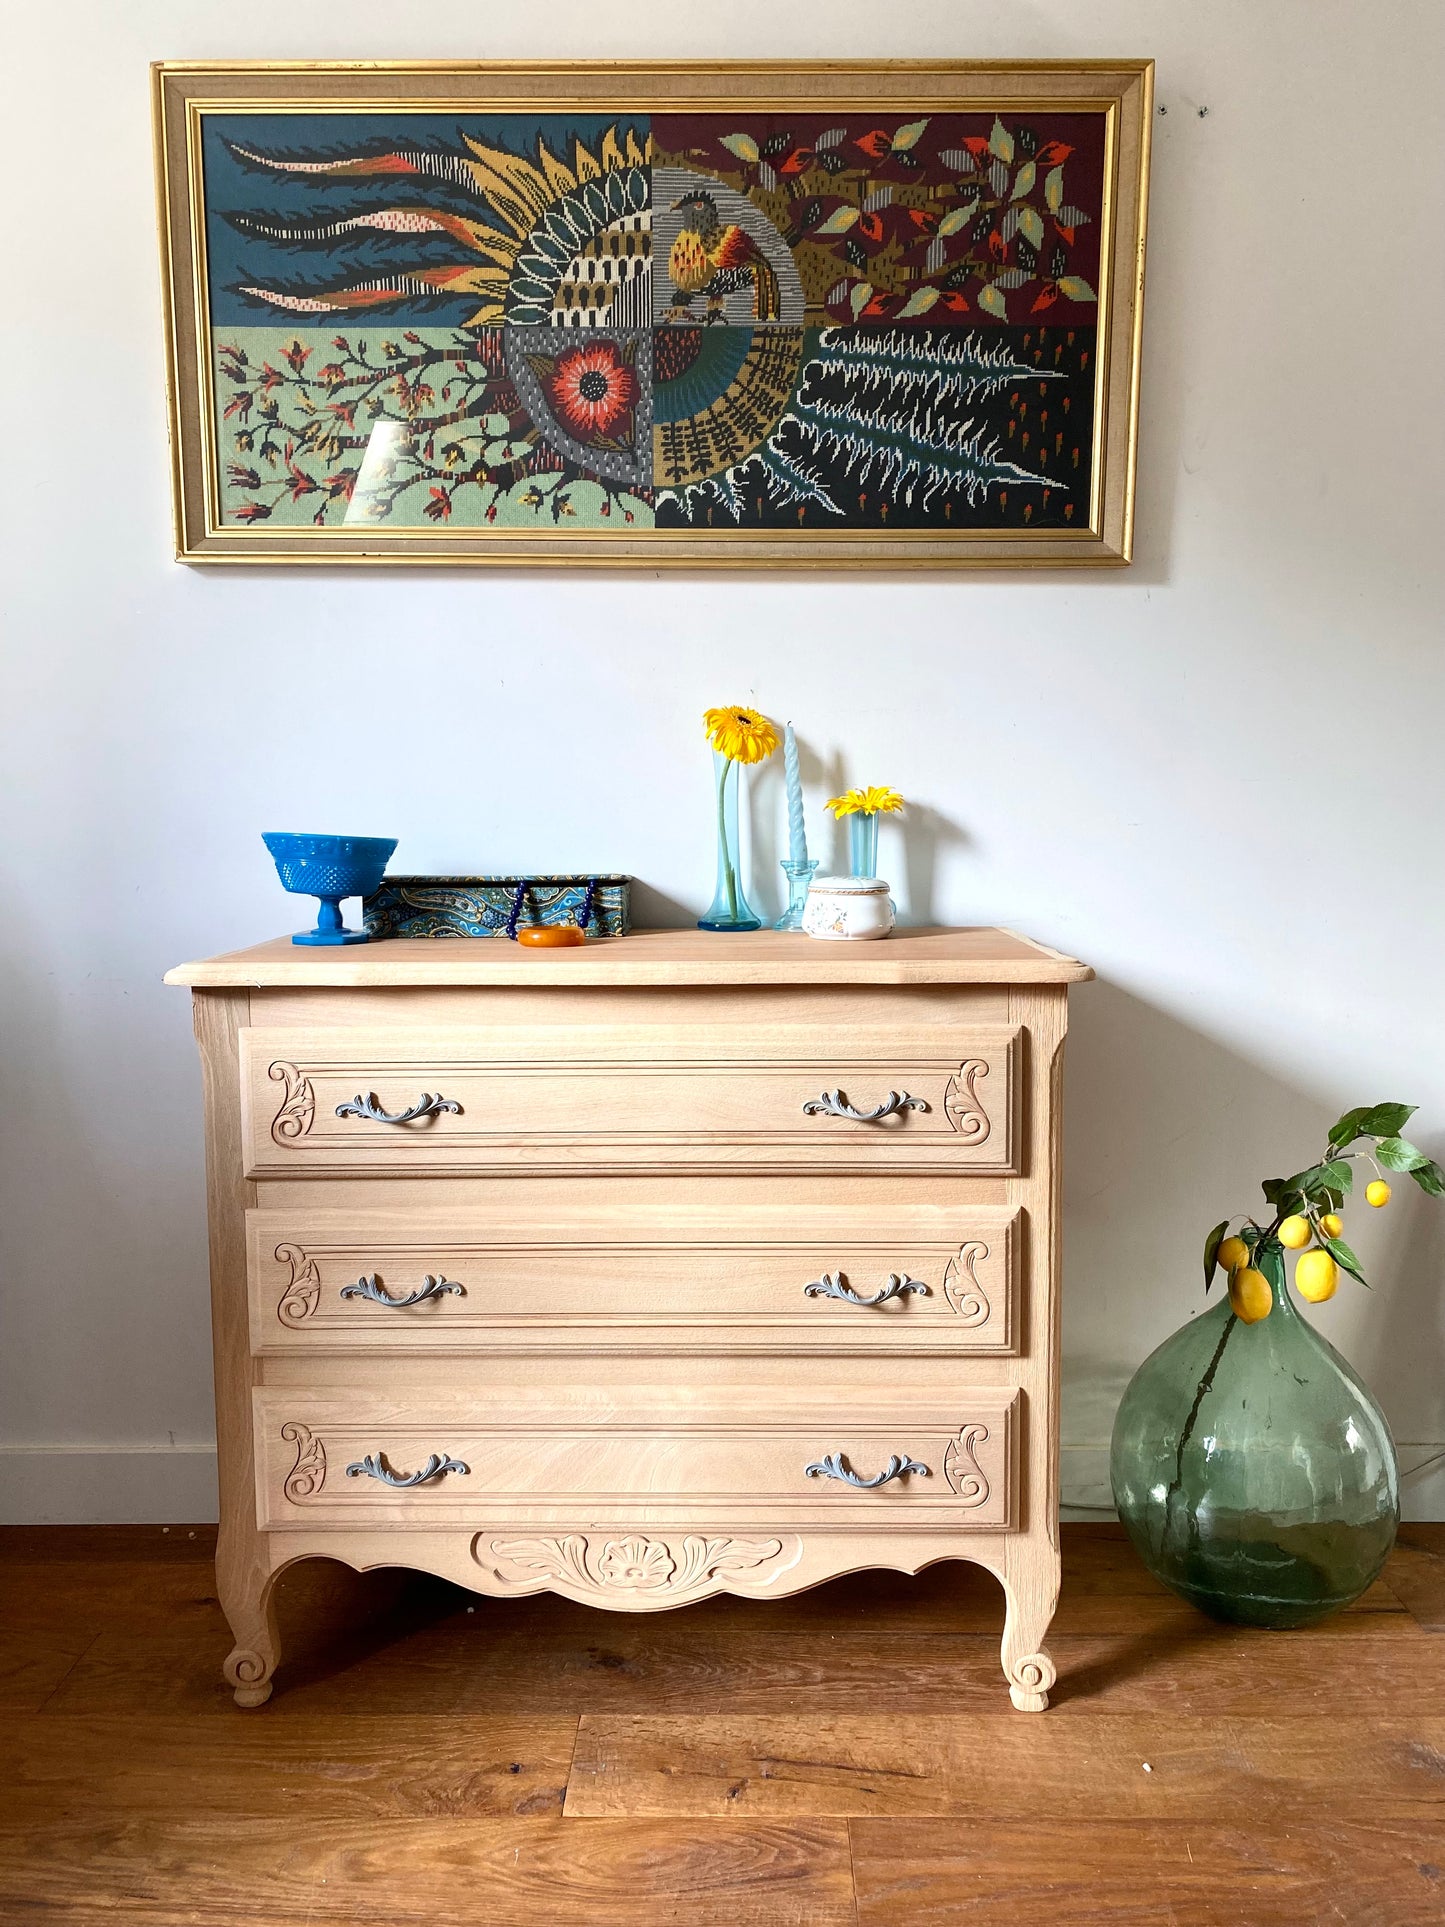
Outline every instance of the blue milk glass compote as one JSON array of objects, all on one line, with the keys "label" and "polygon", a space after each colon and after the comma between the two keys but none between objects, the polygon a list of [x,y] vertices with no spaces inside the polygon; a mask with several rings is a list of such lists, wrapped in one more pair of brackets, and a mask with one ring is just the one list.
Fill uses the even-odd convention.
[{"label": "blue milk glass compote", "polygon": [[262,834],[284,888],[291,893],[316,896],[321,902],[316,928],[293,936],[295,944],[329,946],[368,942],[368,933],[345,928],[339,906],[342,899],[372,893],[379,885],[387,864],[397,845],[397,839],[272,832]]}]

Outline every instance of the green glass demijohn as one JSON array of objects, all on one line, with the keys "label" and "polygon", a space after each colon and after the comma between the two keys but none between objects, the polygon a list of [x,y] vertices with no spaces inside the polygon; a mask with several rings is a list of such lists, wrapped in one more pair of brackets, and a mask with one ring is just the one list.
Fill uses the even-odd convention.
[{"label": "green glass demijohn", "polygon": [[1115,1503],[1133,1544],[1152,1573],[1199,1609],[1218,1619],[1273,1628],[1305,1626],[1352,1602],[1378,1577],[1395,1538],[1399,1517],[1397,1457],[1384,1414],[1350,1366],[1309,1324],[1285,1281],[1282,1249],[1271,1241],[1259,1246],[1254,1261],[1273,1288],[1269,1315],[1250,1325],[1233,1314],[1228,1296],[1174,1334],[1142,1364],[1124,1394],[1112,1436],[1111,1473]]}]

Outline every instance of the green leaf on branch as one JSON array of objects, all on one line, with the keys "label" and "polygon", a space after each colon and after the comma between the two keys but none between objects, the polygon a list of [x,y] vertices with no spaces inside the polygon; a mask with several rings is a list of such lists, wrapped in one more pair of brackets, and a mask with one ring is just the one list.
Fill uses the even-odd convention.
[{"label": "green leaf on branch", "polygon": [[1351,1247],[1340,1239],[1326,1238],[1323,1245],[1338,1265],[1369,1290],[1371,1288],[1359,1269],[1359,1260]]},{"label": "green leaf on branch", "polygon": [[1427,1159],[1423,1165],[1411,1169],[1409,1174],[1427,1195],[1438,1198],[1445,1195],[1445,1172],[1437,1162]]},{"label": "green leaf on branch", "polygon": [[1409,1172],[1422,1167],[1430,1161],[1426,1155],[1402,1137],[1392,1136],[1380,1139],[1376,1144],[1375,1155],[1380,1164],[1391,1170]]},{"label": "green leaf on branch", "polygon": [[1211,1287],[1214,1274],[1218,1266],[1218,1251],[1228,1227],[1228,1219],[1216,1226],[1206,1238],[1203,1257],[1206,1295]]},{"label": "green leaf on branch", "polygon": [[1301,1213],[1305,1208],[1307,1200],[1297,1178],[1288,1180],[1271,1180],[1263,1187],[1267,1201],[1274,1212],[1280,1218]]},{"label": "green leaf on branch", "polygon": [[1361,1136],[1390,1137],[1401,1131],[1417,1107],[1398,1103],[1382,1103],[1371,1106],[1356,1107],[1343,1115],[1331,1130],[1328,1141],[1330,1151],[1341,1150]]},{"label": "green leaf on branch", "polygon": [[1302,1193],[1306,1198],[1319,1198],[1327,1192],[1348,1190],[1353,1182],[1352,1166],[1344,1159],[1334,1159],[1307,1169],[1288,1180],[1285,1189]]}]

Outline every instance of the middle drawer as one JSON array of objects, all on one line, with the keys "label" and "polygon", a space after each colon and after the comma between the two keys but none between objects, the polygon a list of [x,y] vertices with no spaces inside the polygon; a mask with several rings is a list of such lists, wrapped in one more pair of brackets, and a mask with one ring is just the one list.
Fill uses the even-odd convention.
[{"label": "middle drawer", "polygon": [[569,1343],[588,1350],[667,1351],[805,1350],[825,1354],[915,1350],[1007,1354],[1018,1349],[1022,1214],[1004,1207],[907,1202],[836,1205],[809,1202],[796,1206],[753,1204],[744,1209],[635,1203],[614,1212],[571,1210],[563,1216],[486,1209],[295,1207],[247,1212],[251,1340],[256,1355],[333,1351],[526,1351]]}]

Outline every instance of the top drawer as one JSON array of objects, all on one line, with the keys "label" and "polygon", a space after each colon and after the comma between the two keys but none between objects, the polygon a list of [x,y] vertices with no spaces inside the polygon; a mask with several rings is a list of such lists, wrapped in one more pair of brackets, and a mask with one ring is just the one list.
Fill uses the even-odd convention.
[{"label": "top drawer", "polygon": [[1005,1174],[1017,1169],[1018,1028],[980,1026],[957,1032],[940,1028],[602,1026],[498,1029],[356,1027],[246,1029],[240,1034],[243,1123],[247,1176],[458,1173],[764,1169],[770,1173],[871,1171],[911,1174]]}]

